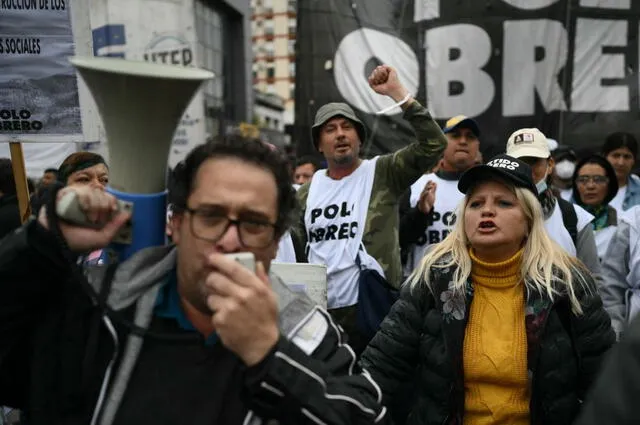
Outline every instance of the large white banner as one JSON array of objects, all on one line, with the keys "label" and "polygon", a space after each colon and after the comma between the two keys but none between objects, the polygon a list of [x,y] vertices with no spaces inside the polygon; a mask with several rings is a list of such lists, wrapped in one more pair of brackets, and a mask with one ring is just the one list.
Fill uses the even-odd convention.
[{"label": "large white banner", "polygon": [[[192,67],[197,66],[196,53],[196,38],[194,8],[193,1],[183,0],[91,0],[91,17],[94,55],[99,56],[107,56]],[[194,97],[186,111],[174,135],[168,166],[173,167],[179,161],[196,145],[205,142],[204,102],[201,90]]]},{"label": "large white banner", "polygon": [[75,55],[69,0],[1,0],[0,8],[0,142],[16,141],[27,142],[79,142],[83,140],[81,115],[76,74],[67,57]]}]

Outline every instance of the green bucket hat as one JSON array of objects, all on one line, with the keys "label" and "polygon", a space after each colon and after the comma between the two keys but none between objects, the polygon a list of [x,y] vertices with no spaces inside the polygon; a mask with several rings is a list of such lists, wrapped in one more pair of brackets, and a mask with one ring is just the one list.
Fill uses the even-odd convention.
[{"label": "green bucket hat", "polygon": [[366,139],[366,130],[364,125],[356,115],[353,109],[348,104],[340,102],[333,102],[324,105],[318,109],[316,113],[314,123],[312,127],[312,140],[316,149],[318,149],[319,143],[319,134],[322,127],[329,120],[337,116],[341,116],[348,119],[354,123],[357,132],[362,144]]}]

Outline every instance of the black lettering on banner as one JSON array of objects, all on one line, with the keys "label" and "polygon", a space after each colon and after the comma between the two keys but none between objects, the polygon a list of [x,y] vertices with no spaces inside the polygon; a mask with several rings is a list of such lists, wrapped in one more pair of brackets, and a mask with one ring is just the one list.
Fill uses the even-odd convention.
[{"label": "black lettering on banner", "polygon": [[7,120],[11,119],[14,120],[28,120],[31,116],[31,112],[27,110],[22,110],[18,111],[14,110],[8,110],[0,110],[0,119]]},{"label": "black lettering on banner", "polygon": [[190,65],[193,61],[193,56],[192,52],[190,48],[184,48],[182,54],[182,62],[184,66],[186,66]]},{"label": "black lettering on banner", "polygon": [[39,0],[39,3],[38,0],[2,0],[0,3],[0,9],[7,10],[34,10],[38,8],[38,4],[40,5],[40,9],[45,9],[45,7],[42,7],[43,3],[48,4],[48,0]]},{"label": "black lettering on banner", "polygon": [[193,63],[193,54],[190,47],[183,48],[179,48],[165,51],[155,51],[143,54],[144,60],[156,63],[160,63],[167,64],[187,66]]},{"label": "black lettering on banner", "polygon": [[171,64],[180,64],[181,55],[179,50],[176,50],[171,52]]},{"label": "black lettering on banner", "polygon": [[2,52],[8,54],[14,54],[37,55],[41,53],[40,38],[8,38],[3,40],[3,45]]},{"label": "black lettering on banner", "polygon": [[0,38],[0,54],[4,53],[3,40],[4,39]]},{"label": "black lettering on banner", "polygon": [[[415,0],[415,13],[402,13],[403,2],[384,2],[380,0],[361,0],[344,4],[345,10],[360,4],[386,13],[370,14],[354,29],[348,13],[341,9],[328,24],[322,18],[327,12],[326,2],[313,2],[298,18],[299,75],[314,68],[314,54],[309,54],[322,38],[322,47],[331,56],[352,59],[338,63],[330,74],[321,78],[323,85],[301,77],[298,85],[318,104],[326,103],[337,94],[365,114],[375,114],[382,106],[363,95],[368,88],[366,79],[353,80],[372,58],[387,62],[394,49],[401,47],[410,53],[397,60],[395,67],[416,82],[414,91],[431,100],[430,108],[435,118],[444,119],[459,113],[475,117],[487,138],[499,140],[516,128],[525,127],[527,122],[538,122],[545,133],[575,148],[595,149],[610,129],[606,126],[595,126],[586,141],[584,136],[593,120],[616,120],[618,126],[632,128],[637,121],[640,104],[637,100],[639,0],[506,0],[490,2],[491,7],[486,7],[486,2],[453,2],[449,0]],[[389,119],[379,125],[372,143],[377,147],[375,154],[395,151],[398,147],[391,140],[408,140],[413,136],[411,130],[399,124],[399,117],[389,114]],[[307,129],[313,122],[313,115],[300,104],[296,114],[296,123]],[[523,79],[506,70],[535,68],[535,78]],[[384,30],[391,21],[399,28],[414,28],[419,35]],[[439,59],[426,61],[421,57],[425,45],[429,46],[430,57]],[[426,75],[430,81],[427,88],[423,82]],[[313,153],[313,145],[309,146],[305,154]]]},{"label": "black lettering on banner", "polygon": [[357,234],[358,224],[357,222],[352,222],[350,225],[350,236],[351,238],[355,238]]},{"label": "black lettering on banner", "polygon": [[325,240],[336,240],[336,236],[335,235],[338,230],[338,226],[332,224],[327,227],[327,230]]},{"label": "black lettering on banner", "polygon": [[51,6],[50,9],[53,10],[65,10],[66,5],[64,0],[48,0],[51,2]]},{"label": "black lettering on banner", "polygon": [[0,131],[40,131],[43,127],[43,122],[36,120],[31,120],[32,114],[29,110],[23,109],[19,110],[11,109],[13,110],[4,109],[0,111]]}]

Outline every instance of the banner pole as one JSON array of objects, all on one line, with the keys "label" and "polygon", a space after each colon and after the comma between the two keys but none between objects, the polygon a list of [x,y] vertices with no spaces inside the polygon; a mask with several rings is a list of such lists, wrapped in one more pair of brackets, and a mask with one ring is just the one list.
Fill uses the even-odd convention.
[{"label": "banner pole", "polygon": [[28,188],[25,165],[22,147],[20,142],[10,142],[10,149],[13,173],[15,181],[19,206],[20,215],[22,223],[29,219],[31,212],[29,192]]}]

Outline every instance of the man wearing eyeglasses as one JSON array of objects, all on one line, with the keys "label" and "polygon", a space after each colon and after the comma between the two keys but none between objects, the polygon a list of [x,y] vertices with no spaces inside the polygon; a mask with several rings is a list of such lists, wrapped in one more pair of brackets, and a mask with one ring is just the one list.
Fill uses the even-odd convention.
[{"label": "man wearing eyeglasses", "polygon": [[[98,230],[50,221],[44,208],[37,221],[33,221],[0,243],[0,381],[0,404],[23,408],[31,425],[60,424],[138,425],[143,423],[256,425],[261,423],[298,424],[384,424],[388,421],[379,386],[359,368],[344,335],[325,312],[307,298],[290,291],[269,269],[280,239],[291,223],[296,200],[284,159],[260,142],[234,138],[196,147],[178,169],[172,189],[172,238],[176,245],[142,250],[116,268],[110,268],[97,286],[103,288],[97,295],[75,274],[63,255],[64,251],[83,252],[106,246],[129,216],[125,213],[114,213],[115,199],[107,193],[89,188],[63,189],[76,190],[86,217],[105,226]],[[255,273],[223,254],[252,252],[256,260]]]}]

